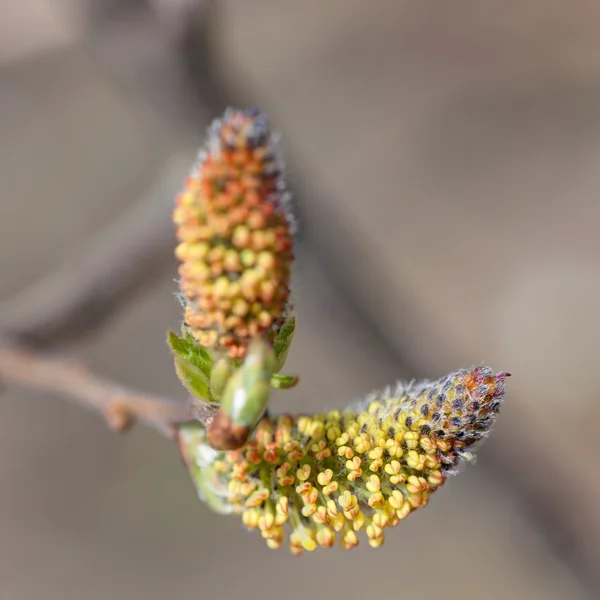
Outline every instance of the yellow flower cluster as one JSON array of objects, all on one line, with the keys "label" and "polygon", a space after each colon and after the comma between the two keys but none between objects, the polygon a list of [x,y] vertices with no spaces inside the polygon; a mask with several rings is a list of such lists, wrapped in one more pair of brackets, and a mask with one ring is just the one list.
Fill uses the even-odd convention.
[{"label": "yellow flower cluster", "polygon": [[255,110],[235,111],[230,109],[210,127],[205,153],[200,156],[196,171],[187,178],[184,188],[177,198],[173,218],[177,228],[178,245],[175,254],[181,262],[179,270],[181,291],[186,300],[185,321],[195,339],[203,346],[226,351],[230,358],[244,359],[250,340],[261,335],[272,336],[284,320],[290,291],[289,286],[292,251],[291,219],[287,205],[289,201],[282,177],[277,151],[265,116]]},{"label": "yellow flower cluster", "polygon": [[334,545],[338,541],[342,548],[351,549],[359,543],[358,533],[364,530],[370,546],[379,547],[384,541],[384,530],[396,526],[413,511],[426,505],[430,497],[461,459],[471,459],[469,448],[488,433],[502,401],[507,373],[494,374],[487,366],[458,372],[435,382],[398,388],[394,393],[373,394],[354,410],[330,412],[326,414],[290,416],[262,419],[245,449],[220,453],[207,446],[204,430],[199,426],[189,425],[180,430],[180,447],[201,496],[218,512],[240,514],[245,527],[259,530],[270,548],[281,548],[286,538],[285,528],[289,531],[289,547],[294,554]]}]

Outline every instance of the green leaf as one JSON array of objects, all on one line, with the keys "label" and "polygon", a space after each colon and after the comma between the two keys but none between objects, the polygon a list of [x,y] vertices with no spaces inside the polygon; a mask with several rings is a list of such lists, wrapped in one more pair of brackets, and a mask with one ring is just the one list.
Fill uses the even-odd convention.
[{"label": "green leaf", "polygon": [[209,383],[211,374],[212,364],[212,359],[206,350],[202,347],[187,333],[184,338],[178,337],[175,333],[169,332],[168,339],[168,343],[174,355],[174,362],[177,375],[181,382],[191,395],[198,397],[204,400],[212,401],[212,396]]},{"label": "green leaf", "polygon": [[276,358],[274,370],[277,372],[284,366],[295,331],[295,318],[291,317],[285,322],[274,341],[273,346],[273,350]]},{"label": "green leaf", "polygon": [[212,401],[209,385],[202,371],[197,367],[176,354],[174,360],[176,373],[181,382],[191,395],[204,400]]},{"label": "green leaf", "polygon": [[297,384],[299,380],[299,376],[289,376],[277,373],[272,375],[270,383],[271,387],[275,389],[285,390],[293,388]]},{"label": "green leaf", "polygon": [[178,337],[174,332],[169,332],[167,341],[173,353],[199,369],[203,373],[207,380],[210,378],[212,366],[212,358],[206,349],[199,345],[189,333],[185,332],[183,338]]}]

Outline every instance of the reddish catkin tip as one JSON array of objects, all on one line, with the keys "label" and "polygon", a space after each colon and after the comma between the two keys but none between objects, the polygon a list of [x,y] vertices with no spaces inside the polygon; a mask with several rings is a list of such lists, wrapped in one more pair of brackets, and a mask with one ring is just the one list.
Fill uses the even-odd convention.
[{"label": "reddish catkin tip", "polygon": [[176,253],[179,262],[180,288],[186,301],[185,322],[194,337],[201,345],[227,351],[230,358],[244,358],[249,341],[257,335],[273,335],[285,319],[290,293],[290,274],[292,259],[292,229],[293,219],[289,210],[289,196],[282,175],[282,164],[266,117],[257,110],[240,111],[229,109],[210,126],[205,150],[200,154],[195,170],[186,180],[184,189],[177,198],[173,216],[179,242]]}]

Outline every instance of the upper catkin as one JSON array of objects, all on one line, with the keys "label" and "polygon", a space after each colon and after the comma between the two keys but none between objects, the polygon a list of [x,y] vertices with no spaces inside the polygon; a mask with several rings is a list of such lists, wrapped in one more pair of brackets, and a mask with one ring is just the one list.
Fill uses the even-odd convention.
[{"label": "upper catkin", "polygon": [[289,208],[289,197],[282,174],[281,160],[265,116],[256,110],[239,111],[229,109],[210,126],[205,150],[200,154],[195,171],[187,178],[184,188],[177,198],[173,218],[177,228],[178,245],[175,254],[181,262],[179,269],[181,291],[185,299],[185,325],[202,346],[225,352],[232,359],[244,359],[251,339],[261,336],[272,337],[283,323],[289,306],[293,221]]}]

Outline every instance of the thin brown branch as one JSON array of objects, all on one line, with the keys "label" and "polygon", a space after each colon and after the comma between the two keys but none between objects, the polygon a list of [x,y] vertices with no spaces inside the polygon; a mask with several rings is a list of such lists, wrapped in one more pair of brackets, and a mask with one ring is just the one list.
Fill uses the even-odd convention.
[{"label": "thin brown branch", "polygon": [[176,434],[176,425],[195,419],[207,426],[211,423],[214,411],[209,405],[199,405],[195,402],[179,402],[129,389],[97,375],[80,363],[64,358],[10,345],[0,345],[0,381],[5,384],[18,386],[64,396],[81,405],[95,410],[103,415],[114,430],[122,432],[138,421],[150,426],[162,434],[171,437]]},{"label": "thin brown branch", "polygon": [[72,253],[72,257],[44,278],[24,290],[13,299],[0,305],[0,331],[5,337],[28,346],[48,346],[75,339],[99,327],[130,297],[163,273],[173,259],[174,231],[170,216],[174,198],[189,167],[190,159],[182,157],[171,162],[149,193],[84,248]]}]

